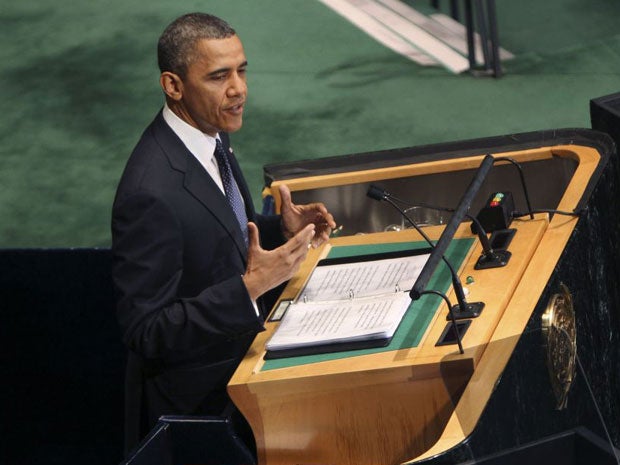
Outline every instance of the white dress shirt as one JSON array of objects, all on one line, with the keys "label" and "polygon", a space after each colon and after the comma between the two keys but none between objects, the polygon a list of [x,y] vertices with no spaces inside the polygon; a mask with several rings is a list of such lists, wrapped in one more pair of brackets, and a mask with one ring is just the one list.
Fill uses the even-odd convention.
[{"label": "white dress shirt", "polygon": [[218,165],[214,155],[216,144],[216,138],[206,134],[194,127],[190,125],[180,118],[165,104],[162,114],[166,122],[180,139],[186,147],[202,165],[224,194],[225,193]]}]

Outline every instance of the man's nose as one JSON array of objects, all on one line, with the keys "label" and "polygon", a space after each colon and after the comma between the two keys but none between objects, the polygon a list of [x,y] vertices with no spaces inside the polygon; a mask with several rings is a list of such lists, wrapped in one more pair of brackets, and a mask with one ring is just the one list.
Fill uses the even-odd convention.
[{"label": "man's nose", "polygon": [[230,78],[232,79],[228,88],[227,95],[230,97],[236,96],[241,94],[245,94],[247,90],[247,84],[245,79],[246,78],[236,73]]}]

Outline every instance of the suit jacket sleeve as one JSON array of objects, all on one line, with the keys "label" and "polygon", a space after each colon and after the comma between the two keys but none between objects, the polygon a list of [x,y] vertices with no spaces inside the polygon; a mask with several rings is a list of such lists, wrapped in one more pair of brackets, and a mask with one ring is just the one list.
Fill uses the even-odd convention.
[{"label": "suit jacket sleeve", "polygon": [[[114,278],[118,294],[118,315],[125,341],[129,348],[147,358],[161,358],[168,362],[189,359],[224,342],[263,330],[262,319],[257,317],[241,276],[245,267],[242,259],[206,246],[204,250],[188,249],[188,235],[174,207],[155,194],[142,190],[117,200],[114,210],[113,221]],[[198,257],[183,256],[192,250],[198,255],[203,255],[208,264],[204,270],[190,269]]]}]

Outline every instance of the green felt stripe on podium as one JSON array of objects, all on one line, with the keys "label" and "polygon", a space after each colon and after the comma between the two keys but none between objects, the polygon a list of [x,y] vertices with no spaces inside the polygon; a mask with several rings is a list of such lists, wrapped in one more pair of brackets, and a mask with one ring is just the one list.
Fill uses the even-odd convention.
[{"label": "green felt stripe on podium", "polygon": [[[411,304],[390,344],[386,347],[337,352],[332,353],[285,358],[265,361],[262,371],[289,367],[362,355],[415,347],[419,344],[422,337],[441,302],[441,298],[434,295],[426,295]],[[335,247],[330,250],[328,258],[338,258],[395,251],[421,249],[429,247],[425,241],[415,242],[360,245]],[[458,270],[466,256],[475,239],[454,239],[447,250],[446,256],[454,268]],[[446,293],[451,285],[451,277],[448,269],[442,261],[431,278],[427,287]]]}]

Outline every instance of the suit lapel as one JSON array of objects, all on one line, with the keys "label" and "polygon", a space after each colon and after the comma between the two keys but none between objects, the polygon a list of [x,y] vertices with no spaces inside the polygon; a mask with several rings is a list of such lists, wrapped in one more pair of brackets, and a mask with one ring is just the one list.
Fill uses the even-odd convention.
[{"label": "suit lapel", "polygon": [[217,185],[195,157],[189,151],[178,137],[167,124],[160,112],[156,118],[153,125],[155,136],[159,144],[167,155],[173,169],[184,172],[184,188],[215,216],[224,229],[228,231],[245,263],[247,250],[239,224],[233,211],[228,205],[228,201]]},{"label": "suit lapel", "polygon": [[189,193],[193,196],[215,215],[225,229],[229,232],[244,260],[247,253],[247,248],[236,216],[230,207],[226,198],[217,185],[200,164],[192,155],[185,176],[185,187]]}]

